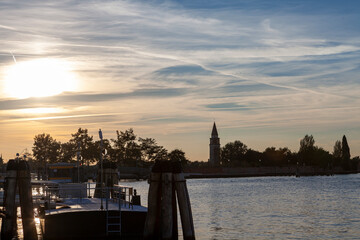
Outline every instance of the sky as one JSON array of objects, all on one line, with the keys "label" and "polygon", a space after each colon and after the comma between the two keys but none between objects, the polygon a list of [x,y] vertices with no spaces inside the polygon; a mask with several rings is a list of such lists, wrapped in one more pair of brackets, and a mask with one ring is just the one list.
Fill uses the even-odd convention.
[{"label": "sky", "polygon": [[222,146],[231,141],[240,140],[253,150],[264,151],[268,147],[286,147],[298,152],[300,140],[307,134],[313,134],[316,145],[332,152],[336,140],[341,140],[343,135],[347,137],[352,157],[360,155],[360,1],[304,0],[254,0],[250,1],[236,0],[222,1],[218,0],[152,1],[138,0],[126,1],[36,1],[28,0],[18,1],[2,0],[0,5],[0,152],[6,161],[18,152],[31,151],[34,136],[41,133],[48,133],[58,141],[67,142],[79,127],[88,129],[94,140],[98,140],[98,129],[102,129],[104,138],[116,138],[116,130],[123,131],[132,127],[137,136],[155,138],[158,144],[170,150],[177,148],[182,149],[191,161],[207,161],[209,157],[209,140],[213,122],[216,122]]}]

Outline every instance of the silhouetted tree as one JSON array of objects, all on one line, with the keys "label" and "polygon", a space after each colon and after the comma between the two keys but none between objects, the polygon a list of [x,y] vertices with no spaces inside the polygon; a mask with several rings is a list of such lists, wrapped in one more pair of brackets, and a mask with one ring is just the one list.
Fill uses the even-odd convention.
[{"label": "silhouetted tree", "polygon": [[58,142],[54,139],[48,134],[42,133],[44,134],[39,134],[34,137],[34,141],[32,150],[33,152],[33,156],[35,160],[39,162],[39,166],[42,170],[39,169],[37,170],[42,172],[42,176],[44,180],[44,178],[46,166],[47,163],[54,163],[58,161],[59,160],[60,152],[60,143]]},{"label": "silhouetted tree", "polygon": [[126,165],[136,165],[136,161],[141,159],[141,150],[140,146],[137,142],[136,140],[137,138],[132,128],[130,128],[124,132],[120,131],[116,131],[117,135],[116,139],[111,139],[114,145],[114,153],[116,154],[118,163],[122,162]]},{"label": "silhouetted tree", "polygon": [[60,150],[60,161],[63,162],[69,162],[73,161],[74,156],[75,158],[76,153],[74,144],[70,142],[65,142],[67,143],[61,143]]},{"label": "silhouetted tree", "polygon": [[270,147],[272,148],[266,148],[263,154],[263,164],[269,166],[285,166],[289,164],[290,164],[290,160],[292,159],[291,152],[288,148],[281,148],[277,149],[274,147]]},{"label": "silhouetted tree", "polygon": [[356,170],[359,171],[360,169],[360,158],[359,156],[355,156],[357,157],[352,158],[351,163],[352,166],[351,167],[352,170]]},{"label": "silhouetted tree", "polygon": [[312,135],[308,136],[310,135],[305,135],[305,136],[300,142],[300,147],[299,152],[311,150],[314,148],[315,141]]},{"label": "silhouetted tree", "polygon": [[327,151],[320,147],[315,147],[311,157],[313,160],[312,165],[324,168],[328,168],[331,167],[332,158],[331,154]]},{"label": "silhouetted tree", "polygon": [[258,151],[252,149],[248,149],[245,154],[245,156],[244,156],[246,160],[249,164],[250,166],[254,167],[259,166],[260,162],[262,159],[262,153]]},{"label": "silhouetted tree", "polygon": [[242,163],[246,163],[245,155],[247,151],[247,146],[237,139],[236,141],[228,143],[221,149],[221,161],[222,165],[227,166],[240,166],[242,161]]},{"label": "silhouetted tree", "polygon": [[155,160],[155,161],[159,160],[161,161],[165,161],[169,160],[169,156],[168,151],[164,148],[163,147],[156,153]]},{"label": "silhouetted tree", "polygon": [[139,138],[141,153],[142,151],[142,156],[144,161],[154,162],[158,154],[162,155],[164,152],[163,153],[164,148],[161,146],[157,145],[156,140],[152,138]]},{"label": "silhouetted tree", "polygon": [[199,168],[208,167],[209,165],[209,163],[208,162],[200,161],[191,161],[188,163],[188,167],[193,168]]},{"label": "silhouetted tree", "polygon": [[33,155],[35,159],[44,164],[47,163],[52,163],[57,162],[59,158],[60,148],[60,143],[54,139],[48,134],[43,133],[35,136],[32,151],[33,149]]},{"label": "silhouetted tree", "polygon": [[350,153],[350,149],[347,142],[346,136],[344,135],[342,139],[342,165],[345,170],[348,170],[350,166],[350,157],[351,157]]},{"label": "silhouetted tree", "polygon": [[72,137],[69,142],[75,147],[74,152],[76,152],[78,147],[79,142],[80,144],[80,148],[82,160],[84,162],[88,165],[95,162],[99,160],[99,154],[93,140],[93,136],[89,136],[88,131],[89,130],[85,129],[79,128],[77,132],[73,134],[72,135],[71,133]]},{"label": "silhouetted tree", "polygon": [[186,166],[188,164],[189,160],[186,158],[185,153],[185,152],[179,149],[175,149],[171,151],[168,155],[168,156],[171,161],[175,161],[180,162],[182,166]]},{"label": "silhouetted tree", "polygon": [[336,158],[341,158],[342,154],[342,145],[341,141],[337,140],[335,143],[333,150],[333,157]]},{"label": "silhouetted tree", "polygon": [[332,152],[333,158],[333,164],[337,166],[340,165],[342,156],[342,145],[341,141],[337,140],[335,143],[333,150],[333,154]]},{"label": "silhouetted tree", "polygon": [[306,164],[307,165],[312,165],[315,159],[314,157],[315,145],[314,147],[315,141],[312,135],[305,135],[305,136],[300,142],[300,148],[298,154],[301,162]]}]

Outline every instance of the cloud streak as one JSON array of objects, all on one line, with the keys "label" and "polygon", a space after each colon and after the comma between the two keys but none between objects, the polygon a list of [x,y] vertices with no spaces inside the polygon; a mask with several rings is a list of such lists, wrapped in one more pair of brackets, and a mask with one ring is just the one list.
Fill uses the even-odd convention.
[{"label": "cloud streak", "polygon": [[[34,1],[1,1],[0,6],[0,34],[2,38],[0,49],[0,88],[4,78],[5,70],[12,62],[10,51],[15,55],[17,62],[39,58],[59,58],[73,63],[80,85],[78,91],[45,98],[9,99],[1,87],[0,110],[1,132],[5,133],[26,126],[15,125],[16,121],[34,123],[25,130],[30,134],[39,129],[54,131],[61,135],[70,130],[71,122],[82,127],[92,127],[106,123],[104,130],[133,127],[140,132],[157,138],[164,146],[173,147],[181,141],[174,141],[169,135],[177,133],[184,143],[190,137],[199,150],[189,145],[179,146],[197,160],[207,160],[208,131],[214,118],[222,129],[236,129],[224,135],[224,141],[233,140],[240,136],[244,142],[264,132],[264,140],[271,144],[274,138],[293,149],[298,149],[298,139],[311,131],[321,136],[325,146],[330,151],[333,143],[344,134],[349,134],[348,139],[360,139],[360,135],[352,130],[360,127],[355,119],[359,111],[360,98],[358,93],[359,85],[360,25],[360,4],[355,1],[338,3],[334,1],[267,1],[263,0],[247,1],[123,1],[65,1],[49,3]],[[40,107],[52,107],[66,109],[63,113],[49,113],[41,116],[20,114],[15,110]],[[360,154],[360,146],[351,146],[355,154]],[[263,148],[253,140],[254,148]],[[272,131],[279,131],[283,134],[275,136]]]},{"label": "cloud streak", "polygon": [[163,89],[139,89],[131,92],[123,93],[66,93],[59,95],[49,97],[37,98],[18,99],[4,100],[0,100],[0,110],[20,109],[27,108],[36,108],[48,106],[57,106],[82,105],[85,103],[100,102],[104,102],[113,101],[121,99],[142,98],[165,98],[181,96],[187,93],[187,89],[175,88],[165,88]]}]

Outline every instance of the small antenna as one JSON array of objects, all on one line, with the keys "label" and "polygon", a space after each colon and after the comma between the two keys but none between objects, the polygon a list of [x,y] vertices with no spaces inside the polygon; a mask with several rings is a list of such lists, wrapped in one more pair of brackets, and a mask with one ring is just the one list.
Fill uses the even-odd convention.
[{"label": "small antenna", "polygon": [[99,129],[100,146],[100,161],[101,167],[100,165],[101,169],[101,202],[100,209],[102,210],[104,209],[103,204],[103,189],[104,179],[103,174],[104,176],[103,169],[103,157],[102,153],[103,147],[103,138],[101,129]]},{"label": "small antenna", "polygon": [[103,138],[101,129],[99,129],[99,137],[102,141]]}]

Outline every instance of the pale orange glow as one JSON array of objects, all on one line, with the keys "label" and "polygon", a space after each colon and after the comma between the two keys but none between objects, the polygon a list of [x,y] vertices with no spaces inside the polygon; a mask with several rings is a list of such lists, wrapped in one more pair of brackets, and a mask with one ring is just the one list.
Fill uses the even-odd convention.
[{"label": "pale orange glow", "polygon": [[7,96],[16,98],[41,97],[56,95],[66,91],[72,91],[76,90],[77,82],[76,76],[71,70],[71,63],[63,60],[47,58],[39,59],[15,63],[7,69],[4,80],[4,91]]}]

